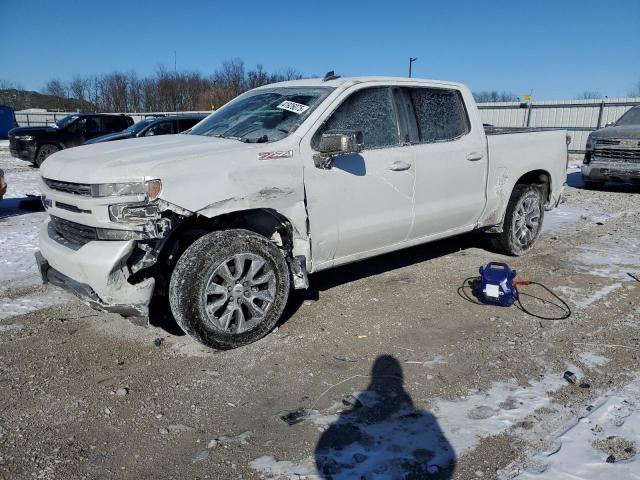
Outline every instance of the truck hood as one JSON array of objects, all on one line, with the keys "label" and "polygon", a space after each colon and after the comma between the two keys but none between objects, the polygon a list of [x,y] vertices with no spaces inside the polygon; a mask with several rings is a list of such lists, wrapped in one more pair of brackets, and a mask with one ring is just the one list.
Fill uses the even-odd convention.
[{"label": "truck hood", "polygon": [[88,145],[92,144],[99,143],[116,140],[120,140],[130,138],[134,138],[134,135],[132,134],[120,132],[109,134],[97,137],[84,142],[84,145]]},{"label": "truck hood", "polygon": [[142,179],[161,178],[172,174],[178,169],[206,173],[213,170],[219,171],[230,165],[231,156],[234,162],[238,161],[238,153],[242,152],[241,157],[257,157],[257,153],[249,153],[264,147],[243,143],[237,140],[191,135],[177,135],[127,139],[116,142],[103,142],[60,151],[48,158],[41,168],[42,177],[64,181],[82,183],[100,183],[123,182]]},{"label": "truck hood", "polygon": [[58,129],[54,127],[44,126],[36,126],[32,127],[17,127],[10,130],[9,134],[13,136],[34,135],[45,133],[52,133],[58,131]]},{"label": "truck hood", "polygon": [[640,138],[640,125],[623,125],[619,126],[613,126],[604,128],[593,132],[593,136],[597,138]]}]

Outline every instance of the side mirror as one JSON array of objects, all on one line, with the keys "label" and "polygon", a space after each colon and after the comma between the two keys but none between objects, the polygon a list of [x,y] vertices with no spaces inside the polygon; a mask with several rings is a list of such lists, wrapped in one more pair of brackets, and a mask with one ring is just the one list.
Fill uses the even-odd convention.
[{"label": "side mirror", "polygon": [[605,128],[608,127],[614,126],[614,122],[609,122],[605,124]]},{"label": "side mirror", "polygon": [[314,155],[314,163],[317,168],[326,169],[330,169],[333,159],[338,156],[353,153],[357,153],[362,150],[363,142],[363,136],[362,132],[330,132],[322,133],[319,144],[319,154]]}]

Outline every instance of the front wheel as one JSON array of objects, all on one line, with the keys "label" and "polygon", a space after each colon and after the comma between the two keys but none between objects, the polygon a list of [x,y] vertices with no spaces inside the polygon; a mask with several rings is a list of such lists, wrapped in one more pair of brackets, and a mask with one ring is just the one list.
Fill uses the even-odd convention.
[{"label": "front wheel", "polygon": [[35,161],[36,167],[40,167],[45,160],[51,155],[61,150],[55,145],[49,144],[45,144],[40,147],[36,155]]},{"label": "front wheel", "polygon": [[209,233],[194,242],[180,257],[172,274],[169,287],[169,296],[172,313],[180,327],[188,334],[207,346],[220,349],[230,349],[251,343],[266,335],[279,321],[287,302],[290,285],[290,272],[285,258],[280,249],[266,238],[249,231],[236,229]]},{"label": "front wheel", "polygon": [[520,184],[515,186],[509,201],[504,219],[503,232],[492,237],[492,243],[495,248],[502,253],[519,256],[531,249],[541,231],[544,214],[544,210],[541,189],[534,185],[526,185]]}]

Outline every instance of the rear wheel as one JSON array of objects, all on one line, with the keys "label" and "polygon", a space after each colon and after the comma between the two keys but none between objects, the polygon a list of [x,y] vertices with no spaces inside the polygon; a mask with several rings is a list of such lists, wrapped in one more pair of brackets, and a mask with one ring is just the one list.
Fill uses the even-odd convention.
[{"label": "rear wheel", "polygon": [[504,219],[503,232],[493,237],[492,242],[493,246],[502,253],[519,256],[531,249],[541,230],[544,214],[544,210],[541,189],[534,185],[519,184],[515,186],[509,201]]},{"label": "rear wheel", "polygon": [[185,332],[207,346],[222,349],[229,349],[252,343],[267,334],[278,322],[285,308],[290,288],[290,274],[286,260],[280,249],[266,238],[246,230],[228,230],[208,234],[197,240],[182,254],[172,274],[169,289],[171,310],[177,322]]},{"label": "rear wheel", "polygon": [[50,144],[43,144],[38,150],[35,161],[36,166],[40,167],[47,157],[56,152],[60,150],[57,146]]}]

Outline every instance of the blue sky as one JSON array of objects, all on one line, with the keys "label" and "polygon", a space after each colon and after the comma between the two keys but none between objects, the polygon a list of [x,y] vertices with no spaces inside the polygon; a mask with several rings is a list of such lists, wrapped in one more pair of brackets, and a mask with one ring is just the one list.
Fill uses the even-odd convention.
[{"label": "blue sky", "polygon": [[356,2],[325,0],[215,2],[211,1],[0,0],[0,79],[15,81],[26,88],[40,90],[49,78],[71,79],[73,75],[135,70],[141,76],[152,73],[159,63],[172,68],[175,50],[178,68],[210,74],[224,59],[239,57],[251,68],[261,62],[268,71],[291,66],[305,74],[322,74],[331,69],[342,75],[407,75],[409,56],[419,57],[413,68],[414,76],[466,82],[474,91],[496,89],[521,95],[532,89],[536,99],[572,98],[588,89],[611,97],[627,95],[640,78],[640,0],[593,1],[589,0],[481,1],[368,1]]}]

